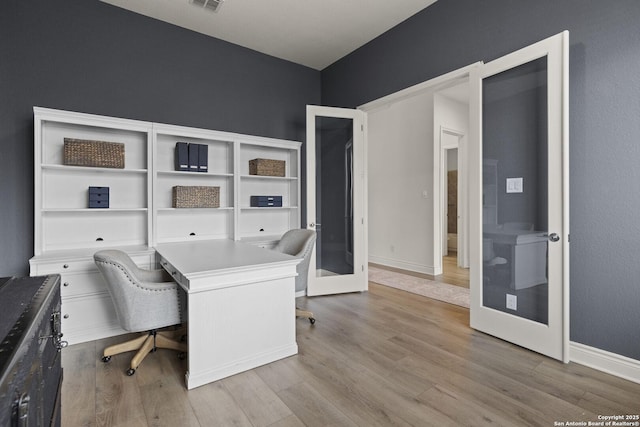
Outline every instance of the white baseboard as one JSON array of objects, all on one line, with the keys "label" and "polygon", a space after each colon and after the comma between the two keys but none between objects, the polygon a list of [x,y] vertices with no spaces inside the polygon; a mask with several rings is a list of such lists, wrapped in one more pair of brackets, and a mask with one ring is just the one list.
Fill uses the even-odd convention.
[{"label": "white baseboard", "polygon": [[370,254],[369,257],[369,262],[389,267],[397,268],[414,272],[431,275],[438,275],[443,273],[441,271],[436,273],[433,266],[428,266],[420,264],[403,261],[384,257],[375,256]]},{"label": "white baseboard", "polygon": [[633,359],[575,342],[570,342],[570,361],[613,375],[640,384],[640,360]]}]

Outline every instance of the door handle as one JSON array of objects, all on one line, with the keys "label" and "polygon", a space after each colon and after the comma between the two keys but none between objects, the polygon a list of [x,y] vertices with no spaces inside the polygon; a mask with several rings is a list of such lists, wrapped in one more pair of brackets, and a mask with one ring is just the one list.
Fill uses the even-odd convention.
[{"label": "door handle", "polygon": [[557,242],[560,240],[560,236],[556,233],[553,233],[549,234],[545,234],[544,236],[548,237],[548,239],[552,242]]},{"label": "door handle", "polygon": [[319,223],[310,223],[309,226],[311,228],[319,227],[322,225]]}]

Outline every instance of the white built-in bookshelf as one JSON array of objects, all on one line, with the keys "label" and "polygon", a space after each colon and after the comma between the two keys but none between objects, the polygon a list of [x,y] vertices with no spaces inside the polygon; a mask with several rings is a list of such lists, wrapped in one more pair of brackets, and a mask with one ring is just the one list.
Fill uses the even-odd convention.
[{"label": "white built-in bookshelf", "polygon": [[[168,242],[210,239],[242,240],[267,245],[278,240],[288,229],[300,227],[300,142],[284,140],[34,107],[34,196],[34,256],[30,261],[31,275],[58,273],[62,275],[62,290],[63,332],[67,341],[77,343],[123,333],[118,324],[114,309],[104,284],[93,262],[93,253],[103,248],[118,248],[128,252],[140,266],[155,266],[155,245]],[[125,167],[121,169],[64,165],[63,156],[64,138],[124,143]],[[216,186],[220,188],[220,208],[172,208],[172,190],[173,186]],[[208,145],[208,172],[176,171],[174,166],[176,142],[203,144]],[[263,158],[285,161],[286,171],[284,178],[249,175],[249,160]],[[109,187],[109,208],[88,208],[87,193],[90,186]],[[282,195],[283,207],[250,207],[251,195]]]}]

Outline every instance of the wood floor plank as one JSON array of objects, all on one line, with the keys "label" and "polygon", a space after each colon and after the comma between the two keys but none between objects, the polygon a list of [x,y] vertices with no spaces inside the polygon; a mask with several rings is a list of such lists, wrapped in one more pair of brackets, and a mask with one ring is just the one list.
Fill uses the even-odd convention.
[{"label": "wood floor plank", "polygon": [[304,424],[309,427],[332,426],[358,426],[354,423],[342,413],[323,396],[308,384],[303,382],[292,386],[278,393],[279,396]]},{"label": "wood floor plank", "polygon": [[249,419],[253,426],[258,427],[264,427],[286,418],[293,414],[291,411],[280,399],[277,395],[261,378],[254,370],[245,372],[223,379],[222,383]]},{"label": "wood floor plank", "polygon": [[[596,414],[591,413],[565,400],[546,393],[528,385],[522,380],[527,375],[525,371],[518,375],[515,371],[508,374],[479,364],[469,358],[469,355],[462,357],[425,342],[418,341],[414,339],[412,345],[417,349],[416,356],[428,353],[432,353],[429,357],[429,363],[440,364],[444,360],[440,367],[455,372],[459,372],[463,377],[460,385],[464,387],[464,381],[476,381],[536,411],[540,414],[544,414],[544,418],[551,422],[567,417],[571,419],[579,419],[585,416],[595,420]],[[430,371],[429,377],[437,376],[438,372]],[[434,353],[440,353],[440,358],[434,357]],[[407,337],[406,340],[412,340]]]},{"label": "wood floor plank", "polygon": [[505,418],[488,406],[482,405],[469,400],[466,396],[438,385],[431,388],[420,395],[418,399],[435,407],[438,411],[452,419],[456,425],[463,426],[513,426],[514,420]]},{"label": "wood floor plank", "polygon": [[468,309],[371,283],[368,292],[298,299],[297,305],[314,311],[317,321],[314,326],[302,318],[296,321],[299,354],[192,390],[186,390],[184,383],[185,362],[178,360],[174,351],[161,350],[148,356],[132,378],[124,374],[132,354],[117,355],[106,365],[99,360],[102,348],[127,337],[118,337],[72,346],[63,350],[63,423],[64,427],[87,426],[256,426],[285,427],[314,426],[448,426],[467,425],[548,426],[557,421],[597,421],[597,414],[640,414],[640,385],[571,363],[566,365],[470,329]]},{"label": "wood floor plank", "polygon": [[571,384],[585,391],[584,404],[586,409],[593,408],[593,411],[600,412],[602,406],[613,408],[622,413],[640,414],[640,394],[637,384],[611,375],[607,375],[584,366],[573,363],[565,364],[559,364],[549,360],[544,360],[535,370],[536,378],[552,378],[556,381]]},{"label": "wood floor plank", "polygon": [[142,402],[149,426],[171,426],[198,427],[200,425],[190,401],[188,393],[184,385],[184,373],[187,365],[177,357],[177,352],[172,350],[160,349],[149,355],[145,361],[141,364],[134,376],[139,386]]},{"label": "wood floor plank", "polygon": [[96,342],[89,342],[67,347],[62,351],[63,383],[61,410],[62,426],[72,426],[89,427],[96,426],[96,373],[95,364]]},{"label": "wood floor plank", "polygon": [[481,381],[473,380],[453,369],[443,369],[442,365],[433,362],[431,357],[427,358],[416,356],[410,356],[401,362],[404,368],[417,376],[434,382],[439,386],[455,391],[465,398],[468,403],[475,404],[490,408],[492,412],[504,418],[513,420],[512,425],[541,426],[548,426],[549,422],[545,420],[544,412],[537,410],[514,398],[503,391],[486,385]]},{"label": "wood floor plank", "polygon": [[290,416],[284,419],[278,421],[268,426],[271,427],[305,427],[305,425],[297,416],[293,415]]},{"label": "wood floor plank", "polygon": [[304,354],[300,355],[296,358],[296,368],[300,370],[300,376],[304,377],[306,382],[327,399],[358,425],[381,426],[407,426],[406,422],[392,412],[388,411],[386,384],[361,365],[362,360],[356,356],[350,360],[345,358],[330,345],[316,345],[312,340]]},{"label": "wood floor plank", "polygon": [[[413,396],[417,396],[433,385],[432,383],[416,377],[410,373],[396,370],[397,361],[409,354],[409,351],[387,339],[370,339],[363,342],[354,337],[340,333],[334,334],[331,328],[325,328],[324,324],[314,331],[314,335],[306,336],[310,344],[310,350],[305,352],[305,354],[317,352],[317,348],[324,349],[328,347],[333,348],[338,347],[330,357],[345,364],[355,361],[363,368],[386,377],[392,376],[394,383],[400,384],[405,391]],[[386,348],[394,347],[393,357],[389,357]],[[330,346],[325,345],[329,338],[325,333],[330,335],[332,341]],[[399,353],[403,357],[398,357]]]},{"label": "wood floor plank", "polygon": [[102,348],[98,347],[93,357],[96,368],[96,418],[98,426],[147,426],[147,421],[141,398],[142,398],[138,385],[134,378],[127,376],[124,372],[129,368],[132,352],[114,356],[109,363],[101,362]]},{"label": "wood floor plank", "polygon": [[283,359],[266,365],[261,366],[255,369],[256,374],[276,393],[293,385],[304,381],[304,379],[298,374],[296,370],[291,368],[288,362],[296,359],[296,355],[292,357]]},{"label": "wood floor plank", "polygon": [[253,427],[249,419],[220,381],[218,381],[188,391],[188,398],[196,414],[197,419],[202,427],[207,426],[226,426]]},{"label": "wood floor plank", "polygon": [[[425,425],[425,420],[431,420],[439,425],[445,425],[450,424],[451,420],[440,414],[428,405],[419,402],[407,388],[359,365],[357,361],[351,362],[324,357],[320,355],[306,355],[302,357],[307,366],[305,373],[313,377],[307,382],[328,399],[346,415],[358,425],[365,426],[400,426]],[[335,375],[338,371],[342,375]]]}]

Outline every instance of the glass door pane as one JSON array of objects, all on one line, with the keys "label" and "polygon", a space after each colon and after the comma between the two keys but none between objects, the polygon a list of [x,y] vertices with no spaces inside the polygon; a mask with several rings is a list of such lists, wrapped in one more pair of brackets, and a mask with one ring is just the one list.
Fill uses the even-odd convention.
[{"label": "glass door pane", "polygon": [[547,325],[549,312],[548,257],[548,145],[547,58],[546,56],[482,79],[482,228],[482,305],[487,307]]},{"label": "glass door pane", "polygon": [[316,249],[316,277],[347,275],[354,273],[353,258],[354,247],[353,212],[353,120],[348,118],[316,117],[316,225],[317,238]]}]

